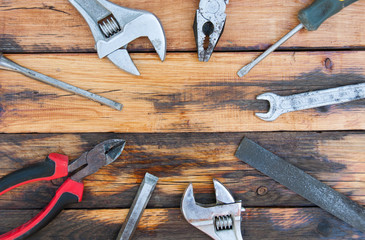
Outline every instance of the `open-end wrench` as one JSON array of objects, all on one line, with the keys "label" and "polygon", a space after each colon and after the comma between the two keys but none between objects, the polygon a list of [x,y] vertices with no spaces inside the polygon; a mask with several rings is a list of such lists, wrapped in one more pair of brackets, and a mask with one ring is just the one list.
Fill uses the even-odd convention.
[{"label": "open-end wrench", "polygon": [[256,116],[266,121],[274,121],[282,114],[290,112],[314,108],[326,106],[336,104],[344,103],[365,98],[365,83],[350,85],[341,87],[309,92],[305,93],[297,94],[289,96],[280,96],[276,94],[272,93],[265,93],[256,97],[259,100],[267,100],[270,104],[270,110],[266,113],[256,113]]},{"label": "open-end wrench", "polygon": [[79,88],[69,84],[61,81],[42,74],[21,66],[7,58],[0,53],[0,69],[17,72],[36,80],[37,80],[50,85],[64,90],[84,97],[107,106],[120,111],[123,107],[123,105],[119,103],[106,98],[101,96]]},{"label": "open-end wrench", "polygon": [[84,17],[90,28],[96,43],[96,48],[99,58],[107,57],[117,66],[121,69],[129,73],[136,75],[141,75],[130,57],[126,47],[130,42],[140,37],[148,37],[156,51],[162,61],[164,61],[166,54],[166,37],[161,23],[155,15],[146,11],[128,8],[119,6],[106,0],[68,0],[80,13]]}]

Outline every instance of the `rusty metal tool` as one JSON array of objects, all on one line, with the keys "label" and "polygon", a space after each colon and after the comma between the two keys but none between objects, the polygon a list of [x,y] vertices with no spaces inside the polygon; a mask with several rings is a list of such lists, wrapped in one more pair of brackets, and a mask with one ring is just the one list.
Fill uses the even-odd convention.
[{"label": "rusty metal tool", "polygon": [[266,113],[256,113],[256,116],[263,120],[268,121],[274,121],[282,114],[290,112],[331,105],[336,104],[344,103],[361,99],[365,98],[365,83],[358,84],[345,86],[323,90],[309,92],[287,96],[280,96],[273,93],[265,93],[256,97],[259,100],[267,100],[270,104],[270,110]]},{"label": "rusty metal tool", "polygon": [[226,21],[226,13],[225,15],[226,6],[229,2],[229,0],[201,0],[199,4],[199,8],[196,12],[196,14],[193,27],[194,31],[198,54],[198,60],[204,62],[208,62],[211,57],[212,53],[220,38],[223,32]]},{"label": "rusty metal tool", "polygon": [[327,185],[319,181],[303,171],[260,146],[247,138],[244,138],[239,147],[235,155],[239,159],[260,171],[286,187],[340,219],[354,227],[364,232],[365,232],[365,208],[350,199],[344,195],[336,191]]},{"label": "rusty metal tool", "polygon": [[242,240],[241,227],[241,212],[246,210],[242,206],[241,201],[235,201],[228,189],[221,183],[217,180],[213,178],[216,198],[216,204],[203,205],[195,202],[192,183],[187,188],[183,196],[181,204],[181,211],[187,221],[192,225],[211,237],[212,239],[219,240]]},{"label": "rusty metal tool", "polygon": [[120,111],[123,107],[123,105],[119,103],[106,98],[101,96],[79,88],[69,84],[34,71],[19,65],[4,56],[0,52],[0,69],[17,72],[22,74],[26,76],[39,81],[50,85],[64,90],[84,97],[112,108]]},{"label": "rusty metal tool", "polygon": [[315,0],[311,5],[304,9],[299,12],[298,17],[301,23],[298,25],[281,39],[273,45],[257,58],[253,61],[242,68],[237,73],[239,77],[243,77],[245,75],[254,67],[271,53],[284,43],[296,33],[305,27],[309,31],[313,31],[317,30],[320,25],[326,20],[339,12],[344,8],[359,0]]},{"label": "rusty metal tool", "polygon": [[64,207],[69,204],[81,202],[83,193],[84,186],[82,182],[82,179],[96,172],[101,168],[113,162],[119,157],[123,150],[125,145],[125,140],[119,139],[110,139],[99,144],[89,151],[86,152],[69,164],[67,156],[55,153],[49,154],[44,162],[27,167],[14,172],[0,179],[0,195],[1,195],[17,187],[33,182],[46,180],[48,181],[60,178],[67,177],[66,181],[58,189],[55,196],[47,206],[37,215],[26,223],[11,231],[0,236],[0,240],[24,239],[38,231],[44,227],[61,212]]},{"label": "rusty metal tool", "polygon": [[144,210],[145,209],[150,198],[154,190],[158,180],[158,177],[148,173],[146,173],[144,178],[139,189],[131,207],[129,212],[123,225],[118,235],[117,240],[127,240],[131,239],[136,229]]},{"label": "rusty metal tool", "polygon": [[166,37],[161,23],[155,15],[146,11],[122,7],[105,0],[69,0],[70,3],[77,9],[87,22],[90,28],[96,43],[96,48],[99,58],[107,57],[119,68],[129,73],[136,75],[141,75],[132,60],[126,48],[130,42],[140,37],[148,37],[155,49],[161,60],[164,61],[166,54]]}]

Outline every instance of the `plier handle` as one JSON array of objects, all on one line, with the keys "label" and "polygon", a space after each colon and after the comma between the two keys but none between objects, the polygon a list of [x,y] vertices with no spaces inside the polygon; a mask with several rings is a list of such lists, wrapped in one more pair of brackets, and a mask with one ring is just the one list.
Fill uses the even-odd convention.
[{"label": "plier handle", "polygon": [[90,151],[83,153],[80,157],[69,164],[69,160],[67,156],[61,154],[53,153],[49,154],[44,161],[16,171],[5,176],[0,181],[0,196],[13,189],[29,183],[46,180],[48,181],[69,176],[64,183],[60,186],[55,195],[48,205],[36,216],[24,224],[0,236],[0,240],[15,240],[23,239],[40,230],[55,218],[62,210],[68,204],[81,202],[82,200],[84,186],[81,180],[85,177],[95,172],[101,167],[109,164],[117,159],[123,150],[125,145],[125,141],[120,139],[111,139],[103,142],[99,144]]}]

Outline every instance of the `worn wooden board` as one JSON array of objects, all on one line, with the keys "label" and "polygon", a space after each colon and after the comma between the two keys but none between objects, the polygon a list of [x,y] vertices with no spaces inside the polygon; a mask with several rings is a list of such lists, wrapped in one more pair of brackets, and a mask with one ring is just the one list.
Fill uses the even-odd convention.
[{"label": "worn wooden board", "polygon": [[107,60],[100,60],[93,54],[62,54],[6,55],[11,59],[27,67],[104,96],[124,104],[124,109],[120,112],[33,80],[16,73],[5,71],[0,71],[1,86],[0,91],[1,106],[0,131],[6,133],[47,132],[213,132],[296,130],[300,131],[321,130],[359,130],[365,128],[365,112],[363,100],[340,105],[285,114],[274,122],[269,123],[257,118],[254,113],[260,111],[267,111],[269,104],[265,101],[256,101],[256,96],[266,92],[272,92],[282,95],[286,95],[364,82],[365,78],[365,51],[345,51],[333,52],[293,52],[275,53],[242,80],[235,75],[242,62],[247,62],[254,57],[256,53],[217,53],[208,65],[197,61],[193,53],[169,53],[165,63],[160,63],[156,54],[134,54],[133,58],[144,76],[134,77],[119,70]]},{"label": "worn wooden board", "polygon": [[[9,52],[87,52],[94,51],[94,41],[86,22],[67,0],[34,1],[20,0],[16,1],[4,0],[0,4],[0,51]],[[225,51],[263,50],[276,41],[298,24],[297,14],[299,10],[310,4],[312,0],[293,1],[289,0],[276,0],[270,1],[261,0],[257,1],[231,1],[227,7],[227,21],[224,33],[221,38],[216,50]],[[329,49],[345,48],[349,49],[365,49],[365,33],[363,29],[365,2],[359,1],[341,12],[323,24],[317,32],[302,31],[285,44],[282,49],[302,48]],[[148,1],[142,0],[129,1],[113,0],[114,3],[128,7],[148,10],[156,14],[160,18],[166,33],[168,51],[191,51],[195,50],[194,34],[192,28],[195,12],[199,4],[199,0],[189,1],[163,0]],[[146,40],[138,40],[128,46],[133,51],[152,51],[152,45]]]},{"label": "worn wooden board", "polygon": [[[365,234],[358,231],[347,224],[318,208],[248,208],[242,215],[242,221],[241,228],[243,231],[243,239],[358,239],[365,238]],[[101,210],[65,210],[49,225],[28,239],[96,239],[115,239],[129,209],[117,210]],[[197,229],[187,223],[181,213],[179,209],[147,209],[144,213],[133,238],[134,239],[211,239]],[[34,211],[17,211],[13,210],[0,213],[0,217],[8,219],[0,224],[0,233],[8,231],[14,227],[24,222],[24,215],[31,216],[37,213]]]},{"label": "worn wooden board", "polygon": [[[334,132],[312,133],[293,132],[289,133],[208,133],[204,134],[192,133],[170,134],[25,134],[4,134],[0,141],[0,177],[30,164],[42,161],[48,153],[55,152],[67,155],[74,159],[101,141],[112,138],[124,138],[127,142],[125,150],[117,161],[85,179],[85,192],[83,202],[71,207],[79,208],[129,208],[145,173],[149,172],[160,178],[154,194],[149,204],[152,208],[162,208],[179,207],[182,194],[189,182],[193,182],[198,201],[208,203],[214,201],[214,196],[212,179],[216,178],[223,182],[234,194],[237,199],[241,199],[246,206],[286,207],[313,206],[312,204],[237,159],[234,154],[241,140],[245,135],[284,159],[290,162],[354,200],[365,205],[365,165],[364,152],[365,134],[361,132]],[[53,196],[61,181],[53,183],[42,182],[16,189],[0,197],[0,209],[16,209],[43,208]]]}]

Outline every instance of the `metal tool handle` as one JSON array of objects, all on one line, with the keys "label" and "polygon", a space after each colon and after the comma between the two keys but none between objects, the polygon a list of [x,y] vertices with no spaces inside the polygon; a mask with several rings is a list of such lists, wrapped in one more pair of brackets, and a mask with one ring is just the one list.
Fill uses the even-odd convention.
[{"label": "metal tool handle", "polygon": [[365,98],[365,83],[360,84],[351,85],[335,88],[310,92],[288,96],[280,96],[279,99],[278,106],[283,113],[314,108],[336,104],[348,102],[360,99]]},{"label": "metal tool handle", "polygon": [[5,57],[0,52],[0,69],[12,71],[17,72],[34,79],[50,85],[64,90],[84,97],[110,107],[117,110],[121,110],[123,106],[122,104],[116,102],[96,94],[87,91],[66,83],[61,81],[42,74],[21,66]]}]

